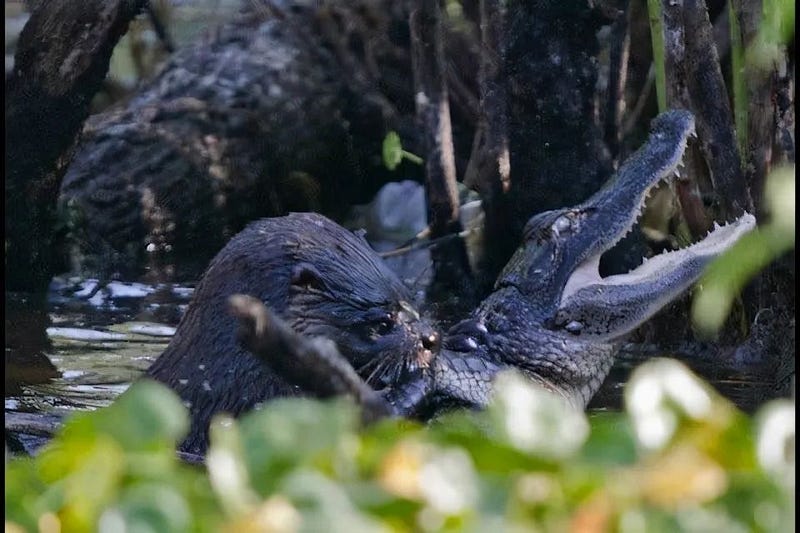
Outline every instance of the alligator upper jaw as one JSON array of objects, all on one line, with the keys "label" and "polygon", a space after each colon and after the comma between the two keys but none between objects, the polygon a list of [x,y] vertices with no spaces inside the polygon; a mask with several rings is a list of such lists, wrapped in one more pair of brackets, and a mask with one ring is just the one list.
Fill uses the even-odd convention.
[{"label": "alligator upper jaw", "polygon": [[580,230],[580,237],[572,240],[581,248],[579,258],[586,259],[609,250],[632,230],[644,207],[647,196],[660,182],[672,180],[677,176],[689,137],[695,135],[695,125],[693,115],[685,110],[670,110],[661,114],[652,121],[650,133],[646,142],[624,162],[615,174],[601,189],[576,208],[587,216]]},{"label": "alligator upper jaw", "polygon": [[641,214],[649,193],[661,182],[670,181],[679,174],[678,168],[681,164],[688,138],[695,135],[694,119],[690,112],[683,110],[671,110],[661,114],[651,123],[651,132],[645,144],[625,161],[618,171],[603,188],[574,210],[585,215],[580,228],[567,244],[567,259],[562,266],[565,281],[561,297],[562,302],[583,287],[598,280],[597,268],[601,256],[622,240],[633,228]]},{"label": "alligator upper jaw", "polygon": [[744,234],[755,227],[755,218],[747,213],[731,224],[716,228],[701,241],[687,248],[659,255],[647,261],[631,272],[602,279],[598,269],[601,256],[630,232],[640,215],[647,195],[660,182],[676,176],[689,136],[694,134],[694,119],[688,111],[676,110],[663,113],[653,121],[650,135],[646,143],[626,161],[608,184],[574,211],[584,214],[579,231],[566,242],[567,260],[561,266],[564,283],[552,324],[572,335],[607,340],[613,340],[631,331],[688,288],[701,275],[706,264],[726,250]]}]

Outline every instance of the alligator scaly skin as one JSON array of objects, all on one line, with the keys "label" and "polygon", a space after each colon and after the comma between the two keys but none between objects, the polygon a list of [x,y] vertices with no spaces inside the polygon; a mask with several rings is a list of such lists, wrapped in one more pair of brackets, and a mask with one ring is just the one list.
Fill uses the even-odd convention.
[{"label": "alligator scaly skin", "polygon": [[585,407],[606,379],[624,337],[681,294],[701,275],[706,264],[756,225],[752,216],[746,214],[731,227],[714,234],[685,250],[670,253],[669,259],[637,268],[629,274],[601,280],[597,271],[600,256],[623,238],[634,226],[650,189],[673,176],[681,160],[689,136],[694,134],[694,119],[687,110],[673,110],[661,114],[653,121],[648,141],[632,155],[604,187],[579,206],[539,213],[527,222],[522,243],[497,280],[494,292],[465,320],[452,327],[444,337],[442,350],[415,382],[401,385],[387,397],[400,415],[416,414],[424,404],[427,412],[438,410],[436,406],[465,405],[483,408],[491,398],[493,377],[503,369],[516,368],[545,388],[562,396],[577,407]]}]

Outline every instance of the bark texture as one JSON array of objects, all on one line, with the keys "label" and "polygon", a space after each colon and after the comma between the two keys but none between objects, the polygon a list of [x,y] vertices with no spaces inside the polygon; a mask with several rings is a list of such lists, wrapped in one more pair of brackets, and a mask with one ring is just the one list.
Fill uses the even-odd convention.
[{"label": "bark texture", "polygon": [[[454,150],[444,52],[444,37],[442,27],[442,15],[438,0],[417,1],[410,16],[411,46],[417,119],[423,138],[423,150],[425,162],[425,189],[430,236],[434,239],[461,231]],[[442,300],[439,296],[455,294],[463,299],[456,304],[466,312],[474,305],[474,289],[466,249],[463,241],[458,238],[439,242],[430,249],[433,263],[433,279],[430,291],[433,300]],[[451,314],[454,310],[446,306],[439,311],[444,316]]]},{"label": "bark texture", "polygon": [[99,88],[107,72],[113,48],[127,29],[129,23],[146,2],[125,0],[74,2],[58,0],[37,5],[19,38],[13,71],[6,81],[6,198],[6,290],[44,293],[54,272],[54,248],[57,194],[79,131],[89,112],[90,101]]},{"label": "bark texture", "polygon": [[494,274],[499,271],[504,260],[502,247],[495,246],[504,241],[503,237],[510,224],[508,211],[503,208],[503,196],[508,192],[510,185],[510,163],[508,133],[508,102],[505,69],[506,25],[506,8],[504,2],[497,0],[480,0],[479,7],[481,38],[481,46],[479,70],[479,118],[469,162],[464,178],[464,184],[480,193],[485,214],[485,250],[481,267],[477,273],[479,287],[488,288],[494,283]]},{"label": "bark texture", "polygon": [[[422,179],[422,169],[408,161],[391,173],[382,164],[381,143],[388,130],[397,130],[408,150],[419,153],[422,145],[415,123],[407,13],[399,3],[375,0],[342,4],[326,1],[312,7],[277,8],[271,3],[246,11],[196,44],[177,52],[148,86],[122,108],[93,118],[61,190],[61,206],[72,225],[73,256],[80,258],[78,267],[112,273],[141,263],[145,257],[195,265],[194,274],[226,241],[252,219],[311,209],[339,219],[350,205],[369,200],[384,182],[405,178]],[[454,106],[454,130],[471,132],[471,117],[465,107]]]},{"label": "bark texture", "polygon": [[503,249],[512,250],[520,240],[522,227],[531,215],[550,209],[577,204],[599,188],[611,173],[610,157],[602,141],[602,132],[595,119],[594,101],[597,78],[597,56],[599,48],[596,32],[601,22],[586,2],[576,0],[562,1],[539,0],[530,2],[509,2],[507,9],[507,40],[505,62],[509,108],[508,125],[511,176],[509,192],[505,196],[505,208],[510,210],[510,225],[502,244]]}]

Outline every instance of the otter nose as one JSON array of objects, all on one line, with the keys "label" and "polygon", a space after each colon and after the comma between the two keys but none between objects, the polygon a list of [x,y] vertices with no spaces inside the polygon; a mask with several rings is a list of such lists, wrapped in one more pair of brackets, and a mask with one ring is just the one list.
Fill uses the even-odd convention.
[{"label": "otter nose", "polygon": [[441,337],[439,333],[434,330],[430,330],[423,333],[421,337],[422,347],[433,352],[438,351],[440,344]]}]

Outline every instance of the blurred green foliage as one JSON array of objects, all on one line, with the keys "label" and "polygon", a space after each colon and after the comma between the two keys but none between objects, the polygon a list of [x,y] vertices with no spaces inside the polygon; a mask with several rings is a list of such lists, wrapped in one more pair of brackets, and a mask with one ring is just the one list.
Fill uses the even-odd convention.
[{"label": "blurred green foliage", "polygon": [[795,26],[795,2],[791,0],[764,0],[762,7],[762,17],[756,42],[752,43],[747,51],[746,61],[751,65],[759,65],[766,68],[781,57],[782,52],[779,47],[790,43],[794,36]]},{"label": "blurred green foliage", "polygon": [[770,220],[742,238],[726,252],[716,259],[707,269],[699,284],[699,289],[695,293],[692,309],[692,319],[699,331],[708,334],[712,334],[721,328],[729,314],[734,300],[741,292],[745,285],[760,271],[789,250],[794,249],[795,233],[795,166],[776,168],[767,178],[764,199],[766,207],[770,215]]},{"label": "blurred green foliage", "polygon": [[747,86],[755,87],[764,86],[764,82],[773,76],[773,71],[780,71],[786,68],[786,46],[793,40],[795,25],[795,0],[765,0],[757,4],[762,8],[757,34],[748,44],[743,42],[742,28],[740,24],[741,8],[735,1],[729,9],[729,17],[731,48],[731,79],[736,133],[740,153],[746,161],[749,148],[749,110],[751,93]]},{"label": "blurred green foliage", "polygon": [[[742,289],[756,274],[782,255],[794,247],[794,165],[775,169],[766,179],[765,206],[770,215],[770,222],[760,224],[757,230],[744,236],[729,250],[709,266],[695,293],[692,310],[692,321],[699,333],[710,337],[721,329]],[[756,37],[745,48],[741,38],[738,15],[735,5],[730,10],[733,105],[738,141],[743,161],[748,159],[748,83],[751,79],[769,75],[785,57],[787,44],[793,39],[795,28],[795,2],[786,0],[764,0],[761,10],[761,18]],[[648,0],[647,4],[652,40],[659,111],[667,107],[664,68],[663,0]]]},{"label": "blurred green foliage", "polygon": [[389,420],[361,429],[355,406],[345,400],[322,402],[305,399],[277,400],[237,421],[221,416],[212,425],[212,441],[205,467],[183,465],[172,452],[188,424],[186,411],[172,392],[150,381],[137,382],[110,407],[72,417],[61,432],[36,458],[11,458],[6,465],[6,531],[343,531],[791,531],[793,527],[794,463],[794,402],[771,402],[754,420],[741,413],[678,362],[657,359],[637,369],[626,391],[626,412],[584,415],[515,373],[499,376],[494,403],[483,413],[455,411],[426,426],[404,420]]},{"label": "blurred green foliage", "polygon": [[653,54],[653,64],[655,72],[657,99],[659,113],[667,110],[666,91],[665,56],[662,14],[662,5],[661,0],[647,0],[648,17],[650,28],[651,39]]}]

